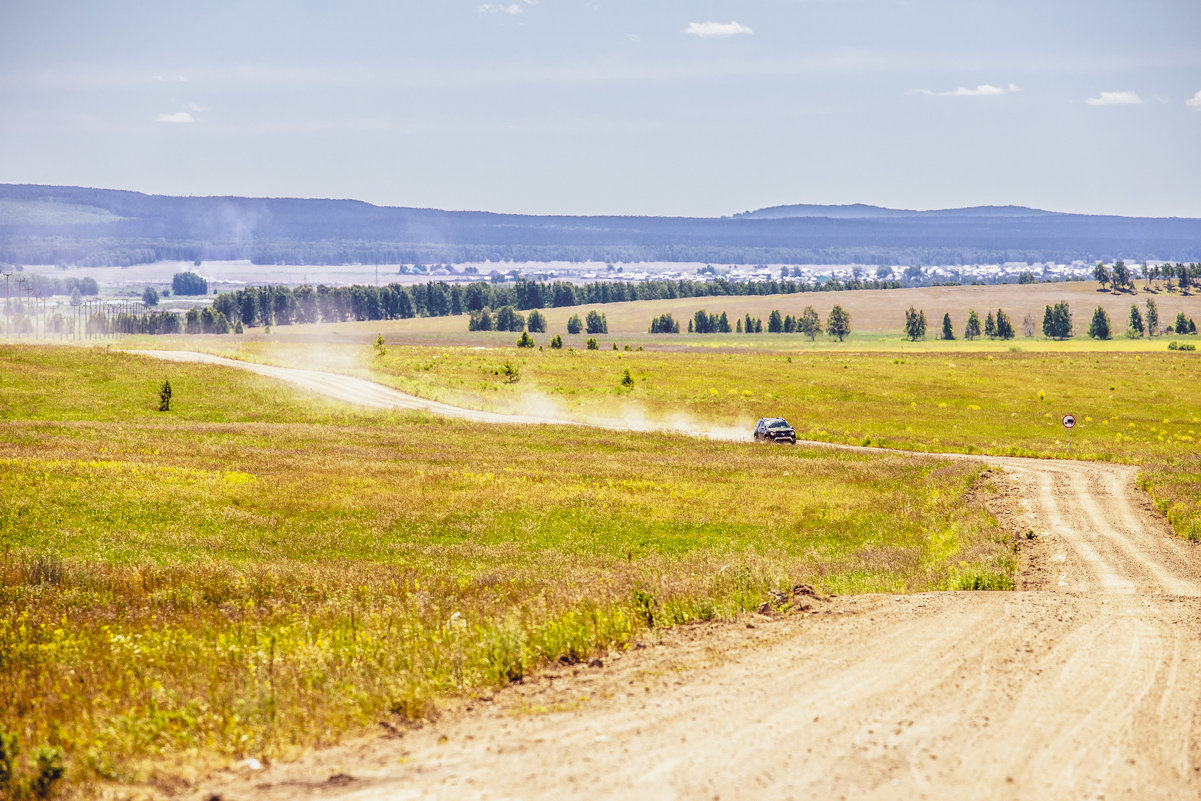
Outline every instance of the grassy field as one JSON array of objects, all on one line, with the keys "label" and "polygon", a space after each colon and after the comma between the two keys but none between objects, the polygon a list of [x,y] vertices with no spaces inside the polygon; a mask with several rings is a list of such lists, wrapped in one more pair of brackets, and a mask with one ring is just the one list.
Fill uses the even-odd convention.
[{"label": "grassy field", "polygon": [[[708,342],[712,347],[613,351],[610,336],[600,351],[533,349],[491,344],[492,333],[470,345],[388,345],[381,359],[367,343],[375,338],[332,336],[328,328],[298,327],[291,337],[196,337],[168,341],[175,347],[197,348],[248,360],[309,366],[360,375],[424,397],[501,412],[530,412],[584,421],[691,430],[714,427],[748,431],[759,416],[783,415],[795,424],[802,438],[931,452],[948,451],[1047,457],[1067,457],[1067,433],[1059,421],[1070,412],[1079,422],[1073,433],[1073,457],[1114,460],[1142,465],[1141,481],[1182,536],[1201,540],[1201,459],[1201,410],[1194,388],[1201,383],[1199,352],[1167,351],[1168,338],[1143,339],[990,342],[907,342],[894,335],[865,335],[841,345],[808,346],[803,338],[726,336],[682,338]],[[520,381],[511,384],[499,372],[506,360],[520,367]],[[627,368],[636,383],[628,390],[618,383]],[[143,338],[135,346],[163,346],[163,340]],[[1178,339],[1196,343],[1196,335]]]},{"label": "grassy field", "polygon": [[[481,427],[418,415],[357,413],[238,370],[169,364],[105,350],[0,346],[0,694],[0,732],[15,733],[22,749],[15,763],[23,792],[39,769],[28,760],[39,748],[47,766],[62,752],[72,792],[93,796],[135,785],[169,791],[209,768],[245,757],[280,757],[386,720],[434,715],[439,697],[485,691],[551,661],[581,659],[659,626],[735,613],[801,581],[838,593],[1012,586],[1013,553],[1006,536],[966,492],[979,484],[979,467],[904,456],[869,456],[699,441],[665,434],[624,434],[584,428]],[[158,383],[168,376],[175,391],[172,412],[156,412]],[[424,354],[394,355],[384,373]]]},{"label": "grassy field", "polygon": [[[254,361],[310,366],[372,378],[427,397],[500,411],[534,411],[570,417],[686,427],[701,424],[745,428],[761,414],[785,414],[810,438],[930,451],[948,450],[1066,456],[1066,434],[1057,421],[1069,411],[1081,421],[1074,433],[1075,455],[1143,464],[1142,480],[1182,535],[1201,539],[1201,468],[1196,459],[1198,353],[1168,351],[1169,343],[1201,344],[1197,335],[1123,336],[1129,306],[1155,299],[1163,325],[1180,313],[1201,320],[1201,296],[1139,290],[1136,294],[1101,292],[1093,281],[1054,284],[942,287],[753,297],[704,298],[603,305],[611,333],[597,336],[602,353],[584,351],[585,335],[563,336],[567,352],[515,350],[516,334],[466,331],[466,317],[293,326],[251,330],[241,336],[132,339],[127,346],[199,349]],[[696,309],[765,318],[773,308],[791,314],[812,303],[823,316],[837,302],[851,312],[853,333],[845,342],[794,335],[651,335],[645,332],[652,317],[669,311],[684,323]],[[961,338],[969,308],[983,313],[1004,307],[1019,331],[1014,341]],[[1078,335],[1066,341],[1047,340],[1040,333],[1042,308],[1066,300],[1074,312]],[[904,312],[910,305],[928,312],[930,339],[910,343],[902,334]],[[1115,334],[1110,341],[1093,341],[1082,334],[1096,305],[1107,308]],[[533,337],[541,347],[564,329],[567,317],[584,309],[545,309],[550,331]],[[523,369],[519,384],[505,385],[495,373],[507,359]],[[958,339],[950,342],[935,339],[943,312],[951,313]],[[381,332],[390,346],[386,359],[373,359],[370,345]],[[632,392],[621,391],[616,383],[627,366],[637,380]],[[1021,323],[1027,312],[1036,321],[1036,336],[1025,337]]]}]

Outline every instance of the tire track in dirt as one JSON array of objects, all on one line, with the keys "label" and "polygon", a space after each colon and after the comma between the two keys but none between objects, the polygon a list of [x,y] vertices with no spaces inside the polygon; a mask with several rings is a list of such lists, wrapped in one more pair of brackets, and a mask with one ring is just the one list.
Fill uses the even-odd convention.
[{"label": "tire track in dirt", "polygon": [[[967,458],[1001,467],[1022,501],[1015,515],[1049,556],[1052,572],[1022,581],[1029,591],[1009,593],[938,593],[837,599],[806,615],[757,620],[750,632],[740,622],[659,634],[677,645],[608,656],[603,669],[554,669],[404,737],[350,743],[256,773],[213,777],[200,793],[233,801],[319,799],[551,799],[734,798],[971,799],[1009,801],[1046,798],[1191,799],[1201,797],[1201,585],[1201,555],[1195,545],[1175,538],[1137,493],[1134,468],[1099,463],[933,454],[941,458]],[[418,399],[358,379],[203,357],[205,361],[254,370],[349,402],[417,409],[485,422],[570,422],[474,412]],[[530,715],[533,705],[564,711]]]}]

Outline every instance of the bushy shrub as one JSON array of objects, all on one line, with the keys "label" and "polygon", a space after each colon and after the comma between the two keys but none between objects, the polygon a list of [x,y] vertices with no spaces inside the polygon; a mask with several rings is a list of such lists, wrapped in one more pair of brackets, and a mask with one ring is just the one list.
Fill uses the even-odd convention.
[{"label": "bushy shrub", "polygon": [[495,316],[495,328],[499,331],[522,331],[525,327],[525,317],[521,314],[511,305],[506,305],[497,310]]},{"label": "bushy shrub", "polygon": [[172,281],[172,290],[175,295],[206,295],[208,292],[208,285],[206,280],[197,274],[192,272],[183,272],[174,275]]},{"label": "bushy shrub", "polygon": [[586,315],[585,322],[586,332],[589,334],[603,334],[608,333],[606,315],[591,309]]}]

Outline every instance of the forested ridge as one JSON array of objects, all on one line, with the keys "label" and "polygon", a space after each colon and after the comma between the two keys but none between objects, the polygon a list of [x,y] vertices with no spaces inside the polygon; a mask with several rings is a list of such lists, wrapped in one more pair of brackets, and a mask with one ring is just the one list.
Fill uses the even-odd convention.
[{"label": "forested ridge", "polygon": [[881,210],[864,217],[832,211],[778,211],[762,218],[753,214],[722,218],[607,216],[543,216],[376,206],[356,200],[152,196],[128,191],[12,184],[0,186],[0,260],[13,263],[48,263],[85,266],[145,263],[161,260],[211,260],[246,259],[265,264],[413,264],[507,261],[707,262],[722,264],[966,264],[1032,261],[1195,260],[1201,257],[1201,220],[1074,215],[999,207],[921,212]]}]

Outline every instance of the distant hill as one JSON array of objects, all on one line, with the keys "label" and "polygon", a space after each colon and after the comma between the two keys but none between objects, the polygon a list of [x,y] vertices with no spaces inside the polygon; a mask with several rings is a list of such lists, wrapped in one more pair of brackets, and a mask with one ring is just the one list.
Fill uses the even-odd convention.
[{"label": "distant hill", "polygon": [[888,219],[921,217],[926,218],[951,218],[955,217],[1000,218],[1052,216],[1057,213],[1018,206],[986,206],[952,209],[922,211],[894,209],[862,204],[838,205],[821,205],[800,204],[769,207],[733,215],[736,219],[782,219],[815,217],[833,219]]},{"label": "distant hill", "polygon": [[724,218],[609,216],[542,216],[377,206],[357,200],[157,196],[119,190],[0,184],[0,262],[86,265],[143,263],[163,259],[251,259],[260,263],[323,264],[422,264],[494,261],[689,261],[719,264],[870,264],[907,265],[1114,260],[1201,261],[1201,220],[1074,215],[1009,206],[910,212],[871,206],[781,206]]}]

